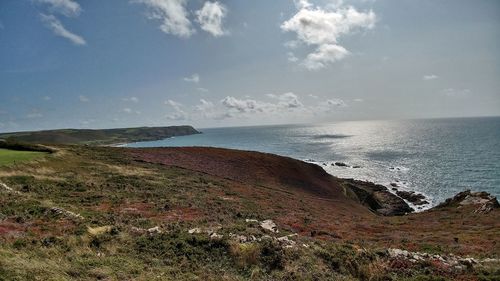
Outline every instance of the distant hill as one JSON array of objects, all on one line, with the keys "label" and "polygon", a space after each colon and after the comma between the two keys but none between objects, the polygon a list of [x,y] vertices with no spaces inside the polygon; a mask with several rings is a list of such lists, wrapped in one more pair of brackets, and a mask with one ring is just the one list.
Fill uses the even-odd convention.
[{"label": "distant hill", "polygon": [[170,126],[166,127],[147,127],[127,128],[105,129],[65,129],[38,131],[22,132],[4,133],[0,134],[0,139],[28,143],[55,144],[83,144],[104,145],[135,142],[142,141],[151,141],[163,139],[170,137],[196,134],[201,133],[191,126]]}]

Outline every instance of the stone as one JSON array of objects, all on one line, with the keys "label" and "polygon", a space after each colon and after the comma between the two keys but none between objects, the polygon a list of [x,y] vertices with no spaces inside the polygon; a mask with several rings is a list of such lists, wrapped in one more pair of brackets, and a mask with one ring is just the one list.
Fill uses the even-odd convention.
[{"label": "stone", "polygon": [[260,223],[260,227],[266,230],[276,233],[280,232],[279,231],[276,224],[271,220],[265,220]]}]

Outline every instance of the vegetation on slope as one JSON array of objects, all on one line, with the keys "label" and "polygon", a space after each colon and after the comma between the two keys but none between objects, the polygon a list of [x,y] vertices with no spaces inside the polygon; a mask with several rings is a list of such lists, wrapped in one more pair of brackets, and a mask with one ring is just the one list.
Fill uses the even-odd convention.
[{"label": "vegetation on slope", "polygon": [[129,128],[107,129],[94,130],[88,129],[67,129],[25,132],[6,133],[0,134],[0,138],[17,142],[30,143],[59,144],[87,144],[104,145],[145,141],[161,140],[169,137],[195,134],[200,133],[191,126],[171,126],[167,127],[147,127]]},{"label": "vegetation on slope", "polygon": [[32,151],[20,151],[16,150],[4,149],[0,148],[0,166],[17,164],[22,162],[29,161],[43,156],[47,153],[42,152]]},{"label": "vegetation on slope", "polygon": [[[159,150],[71,146],[58,146],[56,153],[49,154],[42,163],[33,162],[0,169],[0,206],[0,280],[312,280],[499,280],[498,261],[478,262],[483,257],[498,258],[500,230],[498,208],[479,215],[470,205],[459,208],[448,206],[427,212],[394,217],[379,216],[343,193],[343,180],[330,177],[319,180],[306,177],[314,170],[306,164],[284,165],[288,160],[278,156],[255,154],[253,159],[244,162],[246,176],[232,174],[241,170],[240,161],[248,153],[226,150],[215,160],[225,169],[222,176],[203,163],[209,158],[200,157],[195,170],[184,162],[170,163],[165,154],[164,161],[153,157]],[[478,264],[464,262],[452,267],[448,262],[433,258],[413,261],[390,254],[387,248],[401,248],[409,250],[443,254],[469,255],[477,258]],[[330,192],[318,192],[306,188],[320,182],[331,182]],[[304,180],[300,183],[283,181],[286,174],[304,173]],[[177,152],[191,157],[174,159],[195,159],[200,150],[183,149]],[[277,232],[261,227],[262,221],[271,220],[277,224]]]}]

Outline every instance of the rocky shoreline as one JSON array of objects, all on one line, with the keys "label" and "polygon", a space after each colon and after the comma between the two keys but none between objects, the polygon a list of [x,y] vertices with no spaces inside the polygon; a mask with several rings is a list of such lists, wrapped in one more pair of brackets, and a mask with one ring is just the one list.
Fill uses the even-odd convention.
[{"label": "rocky shoreline", "polygon": [[370,182],[351,179],[344,179],[344,186],[347,192],[353,193],[358,200],[358,202],[367,207],[371,210],[378,214],[386,216],[392,216],[403,215],[415,211],[403,199],[390,192],[387,187]]},{"label": "rocky shoreline", "polygon": [[[401,215],[406,213],[430,209],[424,205],[430,205],[430,200],[424,194],[414,191],[401,189],[401,183],[398,179],[386,186],[372,182],[352,179],[346,179],[350,184],[357,183],[350,187],[352,187],[358,194],[361,190],[363,192],[368,192],[368,194],[377,195],[377,199],[366,200],[366,195],[360,194],[365,205],[369,206],[372,210],[384,215]],[[312,163],[324,168],[330,166],[332,167],[358,169],[363,167],[357,165],[349,165],[348,163],[337,161],[329,163],[324,163],[318,162],[312,159],[306,159],[305,162]],[[402,170],[398,167],[390,167],[389,170]],[[383,201],[388,201],[385,203],[381,202]],[[387,207],[382,207],[383,204]],[[379,209],[381,211],[375,211]]]}]

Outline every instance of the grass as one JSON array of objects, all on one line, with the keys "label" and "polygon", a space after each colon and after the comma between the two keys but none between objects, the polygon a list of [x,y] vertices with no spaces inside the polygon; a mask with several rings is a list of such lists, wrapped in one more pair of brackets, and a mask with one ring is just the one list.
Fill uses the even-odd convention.
[{"label": "grass", "polygon": [[5,149],[0,148],[0,166],[12,165],[18,163],[20,163],[33,160],[34,159],[42,157],[48,153],[33,151],[21,151]]},{"label": "grass", "polygon": [[[436,252],[443,249],[435,246],[443,241],[418,240],[419,229],[426,227],[402,217],[383,218],[391,223],[381,225],[378,221],[362,221],[351,214],[343,221],[341,216],[333,216],[329,207],[338,208],[334,203],[326,205],[287,193],[278,193],[272,189],[260,189],[254,186],[177,167],[152,164],[133,160],[120,148],[60,146],[59,151],[44,161],[28,162],[21,166],[13,165],[0,167],[0,180],[17,192],[0,191],[0,280],[453,280],[461,276],[442,274],[436,266],[398,264],[381,254],[385,241],[396,247],[392,233],[401,230],[401,236],[417,250]],[[348,239],[331,239],[326,236],[313,237],[306,232],[292,238],[296,243],[295,247],[286,248],[267,236],[279,237],[296,232],[303,222],[312,227],[328,230],[328,222],[332,228],[328,233],[341,232],[351,220],[355,220],[342,236],[347,238],[347,230],[354,233],[352,237],[364,237],[366,247],[361,247]],[[498,229],[487,231],[463,228],[460,241],[474,238],[497,241]],[[491,268],[472,272],[461,280],[499,280],[498,264],[494,264]],[[247,223],[246,219],[272,219],[279,224],[280,234],[265,232],[257,223]],[[189,234],[188,230],[194,228],[213,229],[223,238],[213,240],[207,232]],[[82,220],[51,211],[53,206],[82,215]],[[435,215],[451,216],[445,209],[418,220],[430,225]],[[257,241],[243,242],[231,238],[231,234],[258,237]],[[379,225],[378,232],[366,233],[370,223]],[[421,233],[443,233],[442,228],[431,229]],[[147,228],[161,228],[161,233],[148,233]],[[478,243],[483,253],[488,248]],[[473,221],[485,218],[471,217]]]}]

